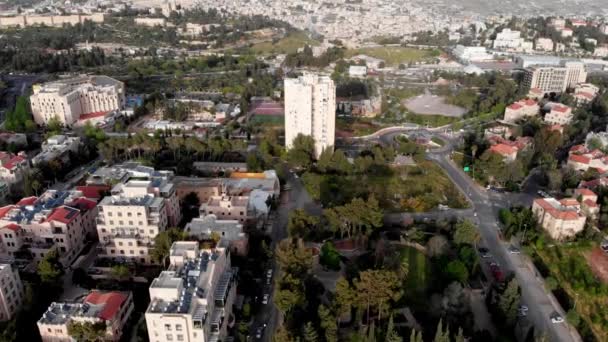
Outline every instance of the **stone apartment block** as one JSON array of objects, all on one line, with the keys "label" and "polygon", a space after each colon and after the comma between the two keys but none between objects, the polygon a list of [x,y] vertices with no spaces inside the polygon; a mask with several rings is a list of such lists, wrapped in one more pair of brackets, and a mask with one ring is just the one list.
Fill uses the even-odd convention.
[{"label": "stone apartment block", "polygon": [[559,125],[566,125],[570,124],[573,118],[573,114],[571,108],[567,106],[558,104],[552,106],[551,111],[545,115],[544,120],[547,124],[554,125],[558,124]]},{"label": "stone apartment block", "polygon": [[8,152],[0,151],[0,180],[4,182],[11,188],[15,187],[21,183],[25,174],[29,169],[29,163],[25,156],[21,154],[15,155]]},{"label": "stone apartment block", "polygon": [[516,102],[508,106],[505,110],[504,117],[504,121],[511,123],[513,123],[525,117],[535,116],[539,114],[540,107],[536,101],[529,99],[524,99]]},{"label": "stone apartment block", "polygon": [[195,241],[173,243],[170,252],[170,266],[155,279],[150,286],[150,303],[145,314],[146,323],[150,342],[190,342],[201,341],[216,342],[226,340],[228,323],[232,321],[232,308],[236,295],[236,270],[231,267],[230,255],[224,247],[218,247],[214,249],[199,249],[199,243]]},{"label": "stone apartment block", "polygon": [[534,200],[532,210],[539,223],[548,234],[555,240],[563,240],[572,237],[583,230],[587,219],[581,210],[581,204],[575,199],[567,199],[557,200],[553,198],[539,198]]},{"label": "stone apartment block", "polygon": [[248,247],[248,236],[244,231],[243,226],[238,220],[220,220],[215,215],[211,214],[200,218],[195,218],[185,226],[184,231],[199,241],[212,239],[214,234],[223,240],[229,243],[230,251],[237,254],[244,255],[247,253]]},{"label": "stone apartment block", "polygon": [[64,266],[71,264],[84,247],[87,239],[94,239],[95,231],[96,202],[83,197],[79,191],[61,191],[49,190],[39,197],[30,197],[24,198],[14,205],[8,205],[0,208],[0,256],[7,257],[15,257],[16,254],[24,249],[28,250],[37,262],[53,249],[57,250]]},{"label": "stone apartment block", "polygon": [[69,161],[69,156],[70,152],[77,153],[81,144],[80,137],[70,137],[63,135],[56,135],[49,138],[41,145],[41,152],[32,158],[32,164],[35,165],[45,162],[47,163],[52,160],[60,160],[64,162]]},{"label": "stone apartment block", "polygon": [[106,76],[81,76],[79,77],[51,82],[40,85],[34,86],[34,94],[30,96],[31,107],[34,120],[38,125],[45,125],[55,117],[66,126],[70,126],[77,122],[84,115],[102,112],[109,112],[122,109],[125,105],[125,88],[123,83]]},{"label": "stone apartment block", "polygon": [[134,308],[132,296],[131,292],[105,292],[93,290],[79,303],[61,303],[53,302],[37,323],[38,329],[43,342],[70,342],[75,340],[69,335],[68,328],[70,324],[97,323],[103,323],[106,327],[105,337],[104,341],[109,341],[118,342],[123,334],[123,329],[131,315]]},{"label": "stone apartment block", "polygon": [[6,321],[12,319],[18,311],[23,303],[24,289],[19,275],[17,269],[10,264],[0,264],[0,321]]},{"label": "stone apartment block", "polygon": [[537,66],[526,68],[524,76],[524,85],[529,89],[538,89],[544,93],[560,93],[566,91],[566,89],[571,88],[580,83],[585,83],[587,76],[587,72],[584,63],[580,62],[566,62],[562,65],[556,66]]},{"label": "stone apartment block", "polygon": [[225,220],[235,220],[243,224],[247,223],[253,216],[249,207],[249,196],[231,196],[225,193],[218,196],[211,196],[208,201],[200,206],[199,210],[201,218],[207,215],[215,215],[218,219]]}]

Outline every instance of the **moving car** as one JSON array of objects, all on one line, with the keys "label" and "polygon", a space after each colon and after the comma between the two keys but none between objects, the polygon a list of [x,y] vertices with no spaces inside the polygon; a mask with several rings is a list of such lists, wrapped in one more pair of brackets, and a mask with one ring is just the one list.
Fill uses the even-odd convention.
[{"label": "moving car", "polygon": [[268,305],[269,299],[269,294],[264,294],[263,297],[262,304],[266,305],[267,303]]},{"label": "moving car", "polygon": [[551,322],[555,324],[559,324],[564,322],[564,320],[562,316],[557,313],[555,313],[551,315]]},{"label": "moving car", "polygon": [[266,324],[262,324],[264,325],[257,328],[259,329],[256,329],[255,338],[257,339],[261,339],[263,335],[264,330],[266,326]]},{"label": "moving car", "polygon": [[508,248],[508,252],[511,254],[519,254],[521,253],[520,249],[512,245],[511,244]]}]

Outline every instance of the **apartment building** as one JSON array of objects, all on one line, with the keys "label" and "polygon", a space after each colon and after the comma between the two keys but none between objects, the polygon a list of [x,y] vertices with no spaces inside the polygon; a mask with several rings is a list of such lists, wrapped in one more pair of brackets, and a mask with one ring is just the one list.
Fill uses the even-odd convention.
[{"label": "apartment building", "polygon": [[552,39],[550,38],[544,38],[540,37],[535,40],[535,50],[542,51],[550,52],[554,50],[554,44]]},{"label": "apartment building", "polygon": [[503,138],[499,136],[491,136],[488,140],[491,145],[488,151],[495,154],[501,155],[505,161],[510,162],[515,161],[519,152],[524,150],[532,146],[532,138],[528,137],[519,137],[514,140],[510,140]]},{"label": "apartment building", "polygon": [[315,140],[315,152],[318,157],[324,149],[333,148],[335,136],[336,89],[333,81],[330,77],[311,74],[307,74],[294,79],[285,79],[284,83],[285,93],[285,145],[288,149],[293,146],[293,142],[299,134],[310,136]]},{"label": "apartment building", "polygon": [[123,83],[106,76],[81,76],[79,77],[51,82],[33,87],[34,94],[30,96],[31,107],[34,120],[38,125],[45,125],[55,117],[66,126],[71,126],[84,115],[102,112],[109,112],[122,109],[125,104],[125,88]]},{"label": "apartment building", "polygon": [[4,182],[11,188],[21,183],[25,174],[29,171],[29,163],[24,154],[21,153],[17,155],[13,154],[9,152],[0,151],[0,180]]},{"label": "apartment building", "polygon": [[47,163],[52,160],[60,160],[64,162],[69,162],[69,153],[77,153],[81,144],[80,137],[70,137],[63,135],[56,135],[47,139],[41,146],[41,152],[32,158],[32,164],[37,165],[41,163]]},{"label": "apartment building", "polygon": [[516,102],[506,107],[504,115],[504,121],[511,123],[513,123],[525,117],[529,117],[539,115],[540,107],[536,101],[529,99],[524,99]]},{"label": "apartment building", "polygon": [[13,318],[20,308],[23,302],[24,288],[17,270],[10,264],[0,263],[0,321],[7,321]]},{"label": "apartment building", "polygon": [[75,191],[63,191],[49,190],[39,197],[32,196],[21,199],[18,203],[0,208],[0,257],[15,257],[17,253],[27,249],[35,261],[39,261],[52,250],[57,250],[61,261],[64,266],[70,265],[82,250],[87,239],[95,239],[96,202],[83,197],[81,192]]},{"label": "apartment building", "polygon": [[232,316],[232,308],[236,295],[236,269],[231,268],[230,255],[223,246],[212,249],[199,249],[199,243],[195,241],[180,241],[173,244],[170,250],[170,266],[153,281],[149,289],[150,295],[150,303],[145,314],[146,323],[150,342],[160,342],[177,341],[186,342],[205,341],[212,342],[223,341],[227,335],[227,328]]},{"label": "apartment building", "polygon": [[247,254],[248,240],[248,236],[244,231],[243,226],[238,220],[224,220],[218,219],[216,215],[211,214],[200,218],[195,218],[185,226],[184,231],[199,241],[212,239],[214,235],[229,243],[230,252],[242,255]]},{"label": "apartment building", "polygon": [[453,51],[454,56],[460,61],[464,63],[489,61],[494,59],[494,56],[488,52],[486,47],[470,46],[457,45]]},{"label": "apartment building", "polygon": [[519,31],[512,30],[508,28],[504,28],[501,32],[497,33],[495,40],[493,42],[493,48],[498,49],[507,49],[519,51],[528,51],[532,50],[533,46],[532,42],[525,41],[525,39],[521,37],[521,32]]},{"label": "apartment building", "polygon": [[[109,167],[103,167],[96,170],[86,181],[87,186],[101,187],[102,189],[106,186],[111,185],[112,187],[111,193],[114,195],[120,195],[123,188],[129,190],[128,192],[137,196],[142,195],[146,190],[150,194],[164,199],[167,219],[169,226],[177,226],[181,219],[181,212],[173,180],[175,175],[172,171],[160,170],[145,166],[137,162],[127,162]],[[132,182],[130,186],[125,185],[131,181],[142,181],[147,184]]]},{"label": "apartment building", "polygon": [[591,168],[597,170],[601,173],[608,171],[608,157],[602,151],[598,149],[592,150],[588,149],[585,145],[576,145],[570,149],[568,158],[567,165],[572,168],[579,171],[586,171]]},{"label": "apartment building", "polygon": [[99,323],[104,324],[106,328],[104,341],[109,341],[118,342],[123,334],[123,330],[134,308],[133,298],[131,292],[105,292],[93,290],[86,296],[82,302],[77,303],[65,302],[61,303],[53,302],[37,323],[38,329],[43,342],[70,342],[75,340],[69,333],[69,326],[77,324],[90,323],[95,324]]},{"label": "apartment building", "polygon": [[559,104],[554,104],[551,108],[550,112],[545,115],[544,120],[547,124],[554,125],[556,124],[561,125],[566,125],[570,124],[573,119],[572,109],[568,106],[563,105]]},{"label": "apartment building", "polygon": [[524,78],[524,85],[530,89],[536,88],[540,90],[544,93],[560,93],[566,91],[566,89],[574,87],[577,84],[586,82],[587,72],[584,63],[578,62],[567,62],[560,66],[538,66],[526,68]]},{"label": "apartment building", "polygon": [[575,86],[574,91],[574,97],[579,105],[589,103],[594,100],[599,92],[599,88],[595,85],[588,83],[583,83]]},{"label": "apartment building", "polygon": [[202,204],[199,209],[201,218],[207,215],[214,215],[218,218],[224,220],[235,220],[243,224],[247,223],[249,219],[253,218],[253,215],[250,210],[249,203],[249,196],[232,196],[225,193],[218,196],[211,196],[207,202]]},{"label": "apartment building", "polygon": [[536,217],[539,223],[548,234],[555,240],[563,240],[567,238],[572,237],[583,230],[586,222],[586,216],[582,213],[580,204],[576,199],[570,198],[559,200],[552,198],[539,198],[534,200],[532,208],[532,212]]}]

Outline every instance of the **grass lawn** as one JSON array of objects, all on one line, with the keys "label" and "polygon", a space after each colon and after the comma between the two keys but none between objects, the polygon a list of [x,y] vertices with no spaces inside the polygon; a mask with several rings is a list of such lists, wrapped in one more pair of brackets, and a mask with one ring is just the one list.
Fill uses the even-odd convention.
[{"label": "grass lawn", "polygon": [[357,118],[336,117],[336,129],[339,131],[337,135],[342,136],[348,136],[348,137],[369,135],[384,127],[373,123],[369,120]]},{"label": "grass lawn", "polygon": [[566,311],[574,307],[582,319],[582,324],[577,327],[584,340],[608,341],[608,312],[606,308],[608,304],[608,287],[599,280],[593,273],[587,261],[587,256],[591,251],[591,247],[573,245],[569,246],[563,245],[551,248],[547,247],[534,250],[549,274],[556,279],[561,289],[554,291]]},{"label": "grass lawn", "polygon": [[306,33],[302,31],[290,33],[285,37],[274,43],[272,42],[264,42],[253,45],[251,48],[255,53],[262,54],[284,54],[295,53],[300,48],[302,48],[306,45],[314,46],[319,45],[319,42],[308,37]]},{"label": "grass lawn", "polygon": [[460,118],[444,116],[442,115],[428,115],[408,113],[406,117],[406,121],[424,126],[437,127],[446,125],[454,123],[463,119]]},{"label": "grass lawn", "polygon": [[302,178],[309,194],[316,200],[320,200],[326,207],[344,204],[357,197],[364,198],[373,195],[387,211],[402,212],[423,212],[437,208],[439,204],[447,205],[452,208],[464,208],[468,206],[466,200],[440,168],[431,161],[422,160],[417,165],[392,168],[385,175],[354,175],[346,176],[310,173],[304,174]]},{"label": "grass lawn", "polygon": [[249,124],[253,125],[253,126],[276,127],[284,127],[284,117],[282,116],[273,116],[255,115],[249,120]]},{"label": "grass lawn", "polygon": [[405,246],[400,251],[402,260],[407,261],[409,269],[405,285],[405,295],[411,300],[415,300],[418,298],[421,300],[426,301],[425,293],[428,288],[428,284],[430,276],[430,270],[431,266],[426,256],[418,250],[412,247]]},{"label": "grass lawn", "polygon": [[361,54],[384,60],[387,66],[397,66],[400,64],[406,64],[412,62],[422,61],[431,57],[438,56],[440,51],[434,50],[427,50],[403,47],[371,47],[369,48],[364,48],[349,50],[345,53],[347,58]]}]

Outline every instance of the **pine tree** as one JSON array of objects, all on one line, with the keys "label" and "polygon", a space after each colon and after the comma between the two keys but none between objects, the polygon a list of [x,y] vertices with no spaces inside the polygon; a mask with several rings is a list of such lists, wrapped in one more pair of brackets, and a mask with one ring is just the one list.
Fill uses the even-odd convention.
[{"label": "pine tree", "polygon": [[318,340],[318,335],[316,330],[310,321],[305,325],[303,335],[303,340],[306,342],[317,342]]},{"label": "pine tree", "polygon": [[422,333],[420,332],[418,332],[415,330],[413,328],[410,337],[409,342],[423,342],[422,335]]},{"label": "pine tree", "polygon": [[375,332],[375,325],[373,321],[372,321],[368,329],[368,331],[367,342],[374,342],[376,341]]},{"label": "pine tree", "polygon": [[465,342],[465,339],[463,333],[463,329],[461,328],[458,329],[458,334],[455,338],[455,341],[453,342]]},{"label": "pine tree", "polygon": [[386,342],[402,342],[403,338],[399,335],[395,329],[393,320],[393,316],[391,315],[389,319],[386,335]]},{"label": "pine tree", "polygon": [[446,328],[445,333],[443,330],[443,326],[442,321],[440,318],[434,340],[434,342],[450,342],[449,329],[450,328]]}]

